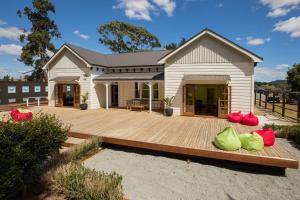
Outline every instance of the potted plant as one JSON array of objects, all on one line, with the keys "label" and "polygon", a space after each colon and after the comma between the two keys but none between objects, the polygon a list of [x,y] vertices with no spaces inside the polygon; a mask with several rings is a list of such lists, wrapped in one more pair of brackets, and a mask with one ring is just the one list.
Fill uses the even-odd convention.
[{"label": "potted plant", "polygon": [[173,107],[172,109],[173,102],[175,98],[175,96],[171,96],[173,97],[166,97],[161,100],[164,102],[165,106],[164,112],[166,116],[172,116],[173,114]]},{"label": "potted plant", "polygon": [[80,105],[81,110],[86,110],[88,108],[88,104],[86,103],[88,99],[88,92],[87,92],[83,95],[81,95],[82,99],[82,103]]}]

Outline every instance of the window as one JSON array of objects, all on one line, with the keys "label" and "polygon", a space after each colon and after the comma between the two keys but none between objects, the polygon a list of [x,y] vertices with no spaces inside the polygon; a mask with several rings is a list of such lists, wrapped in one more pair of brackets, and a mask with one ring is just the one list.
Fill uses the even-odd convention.
[{"label": "window", "polygon": [[29,86],[22,86],[22,93],[29,93]]},{"label": "window", "polygon": [[35,92],[41,92],[41,86],[35,86],[34,89]]},{"label": "window", "polygon": [[140,97],[140,92],[139,83],[135,82],[135,98],[139,99]]},{"label": "window", "polygon": [[149,88],[147,84],[145,83],[143,83],[142,86],[142,98],[145,98],[143,99],[147,98],[148,100],[149,96]]},{"label": "window", "polygon": [[158,99],[159,98],[159,94],[158,83],[154,83],[153,86],[153,99]]},{"label": "window", "polygon": [[15,103],[16,101],[16,99],[14,98],[12,98],[7,100],[9,101],[7,102],[11,103]]},{"label": "window", "polygon": [[8,86],[8,93],[16,93],[16,86]]},{"label": "window", "polygon": [[23,98],[22,101],[25,102],[26,102],[28,98]]},{"label": "window", "polygon": [[45,86],[45,92],[48,92],[48,86]]}]

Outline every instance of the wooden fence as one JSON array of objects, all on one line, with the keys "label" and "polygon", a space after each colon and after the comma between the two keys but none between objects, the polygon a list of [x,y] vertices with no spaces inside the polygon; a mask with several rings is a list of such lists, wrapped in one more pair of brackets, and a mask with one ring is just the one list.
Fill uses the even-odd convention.
[{"label": "wooden fence", "polygon": [[[260,90],[256,90],[258,91],[255,91],[255,104],[258,106],[276,113],[280,114],[282,117],[286,117],[296,121],[297,121],[298,124],[300,121],[300,92],[276,92]],[[279,98],[279,103],[278,101]]]}]

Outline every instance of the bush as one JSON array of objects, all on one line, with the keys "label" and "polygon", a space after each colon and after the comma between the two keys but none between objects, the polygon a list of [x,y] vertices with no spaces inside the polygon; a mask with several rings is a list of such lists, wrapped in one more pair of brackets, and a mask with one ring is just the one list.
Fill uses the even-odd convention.
[{"label": "bush", "polygon": [[300,144],[300,125],[294,125],[290,126],[288,125],[281,125],[269,124],[265,124],[263,128],[271,128],[277,133],[276,136],[278,137],[285,138],[293,140],[297,143]]},{"label": "bush", "polygon": [[1,123],[0,126],[0,199],[5,199],[12,198],[22,188],[36,179],[40,174],[43,166],[50,156],[58,152],[66,138],[66,134],[70,128],[64,125],[53,115],[39,113],[30,121],[26,121],[19,123],[14,123],[10,120],[6,123]]},{"label": "bush", "polygon": [[65,195],[67,199],[84,200],[99,200],[97,199],[106,200],[119,200],[123,199],[123,191],[121,183],[122,177],[114,172],[112,173],[108,173],[100,172],[83,167],[81,164],[76,163],[72,162],[74,163],[68,164],[58,168],[54,174],[52,182],[52,189],[56,192],[61,193]]}]

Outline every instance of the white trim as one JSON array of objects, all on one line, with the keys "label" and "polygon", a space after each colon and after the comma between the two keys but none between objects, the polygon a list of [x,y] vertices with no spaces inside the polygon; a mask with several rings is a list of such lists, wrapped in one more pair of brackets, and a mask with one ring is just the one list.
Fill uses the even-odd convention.
[{"label": "white trim", "polygon": [[82,61],[88,66],[86,67],[91,67],[91,65],[87,62],[75,52],[65,44],[60,48],[60,50],[54,54],[48,62],[44,65],[42,69],[44,70],[47,69],[48,65],[61,53],[64,49],[66,49],[70,51],[72,53],[78,58]]},{"label": "white trim", "polygon": [[182,49],[194,42],[196,40],[203,36],[203,35],[208,34],[217,39],[221,41],[231,47],[241,52],[249,57],[254,61],[252,62],[262,62],[262,59],[250,53],[225,39],[208,30],[205,30],[198,35],[193,38],[181,46],[173,51],[165,57],[158,61],[158,64],[163,64],[165,63],[167,59],[171,57]]}]

